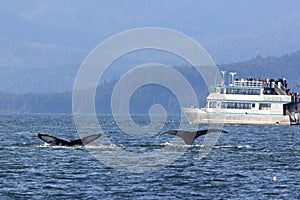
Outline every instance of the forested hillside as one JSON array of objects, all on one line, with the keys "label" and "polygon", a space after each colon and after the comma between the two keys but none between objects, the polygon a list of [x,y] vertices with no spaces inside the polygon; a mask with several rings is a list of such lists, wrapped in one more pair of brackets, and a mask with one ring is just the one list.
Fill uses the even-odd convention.
[{"label": "forested hillside", "polygon": [[[288,79],[290,88],[295,91],[300,91],[300,75],[299,71],[300,63],[300,50],[294,53],[280,57],[264,57],[258,56],[250,60],[242,62],[223,65],[218,66],[220,70],[232,71],[237,72],[239,78],[251,77],[264,78],[277,78],[284,77]],[[5,93],[0,93],[0,112],[5,113],[72,113],[72,91],[67,92],[46,94],[31,93],[23,94],[22,95]],[[132,97],[130,104],[130,112],[146,114],[152,104],[160,104],[164,106],[169,113],[180,113],[180,106],[174,94],[166,88],[155,85],[151,87],[147,86],[141,88],[136,91]],[[111,81],[113,82],[104,83],[99,86],[96,97],[96,109],[98,114],[107,114],[111,113],[111,107],[110,103],[112,90],[116,81]],[[199,104],[203,104],[204,100],[208,93],[208,91],[203,81],[200,79],[195,70],[190,67],[183,66],[175,67],[175,68],[188,79],[200,99]]]}]

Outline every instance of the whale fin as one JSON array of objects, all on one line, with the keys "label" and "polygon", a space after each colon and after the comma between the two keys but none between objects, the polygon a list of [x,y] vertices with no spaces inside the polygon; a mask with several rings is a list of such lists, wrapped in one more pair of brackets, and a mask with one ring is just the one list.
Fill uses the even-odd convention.
[{"label": "whale fin", "polygon": [[195,139],[196,137],[196,132],[185,131],[175,130],[170,130],[165,132],[164,132],[160,135],[166,134],[177,135],[175,136],[181,137],[184,141],[186,145],[191,145]]},{"label": "whale fin", "polygon": [[47,143],[51,145],[55,145],[64,146],[69,145],[69,142],[55,137],[49,135],[37,133],[39,134],[37,136],[42,140]]},{"label": "whale fin", "polygon": [[71,141],[69,143],[70,146],[77,145],[84,145],[88,144],[97,139],[100,137],[101,137],[102,134],[94,134],[96,135],[91,135],[84,137],[84,138]]},{"label": "whale fin", "polygon": [[42,140],[51,145],[64,146],[84,145],[85,145],[99,138],[103,134],[100,134],[90,135],[81,139],[78,139],[71,141],[70,142],[62,139],[57,138],[53,136],[38,133],[37,136]]},{"label": "whale fin", "polygon": [[195,139],[199,137],[200,136],[204,135],[208,133],[215,132],[219,132],[228,133],[227,131],[219,129],[204,129],[206,130],[193,131],[189,131],[175,130],[171,130],[164,132],[161,134],[159,135],[168,134],[175,135],[182,138],[184,141],[186,145],[192,145]]}]

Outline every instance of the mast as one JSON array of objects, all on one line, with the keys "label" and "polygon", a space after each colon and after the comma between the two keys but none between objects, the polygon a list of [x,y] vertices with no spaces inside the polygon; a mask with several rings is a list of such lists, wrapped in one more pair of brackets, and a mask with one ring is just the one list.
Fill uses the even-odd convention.
[{"label": "mast", "polygon": [[234,83],[234,76],[238,73],[234,72],[230,72],[229,74],[233,77],[231,78],[232,80],[231,84],[233,87]]},{"label": "mast", "polygon": [[225,86],[225,77],[226,71],[221,71],[222,75],[222,79],[221,86]]}]

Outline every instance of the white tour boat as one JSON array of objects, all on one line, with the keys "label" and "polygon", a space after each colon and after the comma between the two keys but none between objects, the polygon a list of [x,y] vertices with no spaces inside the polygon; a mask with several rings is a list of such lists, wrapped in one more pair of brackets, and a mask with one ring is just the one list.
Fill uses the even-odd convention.
[{"label": "white tour boat", "polygon": [[241,124],[264,125],[300,125],[300,116],[299,112],[300,104],[300,93],[292,93],[287,87],[287,82],[284,78],[276,80],[272,79],[263,79],[256,80],[251,78],[243,79],[234,79],[235,73],[231,72],[231,83],[225,86],[225,71],[222,71],[223,76],[222,83],[217,85],[212,93],[210,93],[206,100],[206,105],[202,108],[196,108],[192,107],[188,108],[182,108],[182,109],[190,123],[197,124]]}]

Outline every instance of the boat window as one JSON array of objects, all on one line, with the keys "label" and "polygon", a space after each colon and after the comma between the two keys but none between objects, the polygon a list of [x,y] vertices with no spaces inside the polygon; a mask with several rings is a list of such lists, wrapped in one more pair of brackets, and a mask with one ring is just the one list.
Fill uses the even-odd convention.
[{"label": "boat window", "polygon": [[222,102],[221,104],[221,108],[228,109],[251,109],[251,104],[249,103],[244,103],[228,102]]},{"label": "boat window", "polygon": [[217,106],[217,102],[215,102],[211,101],[210,103],[209,101],[209,108],[216,108]]},{"label": "boat window", "polygon": [[265,95],[276,95],[275,89],[273,88],[265,88],[263,92]]},{"label": "boat window", "polygon": [[226,90],[226,94],[235,94],[250,95],[260,95],[260,89],[253,89],[237,88],[227,88]]},{"label": "boat window", "polygon": [[220,94],[224,94],[224,88],[220,88]]},{"label": "boat window", "polygon": [[227,108],[227,102],[222,102],[221,104],[221,108]]},{"label": "boat window", "polygon": [[269,103],[260,103],[259,106],[259,110],[270,110],[271,108],[271,104]]},{"label": "boat window", "polygon": [[252,103],[252,108],[255,108],[255,103]]}]

